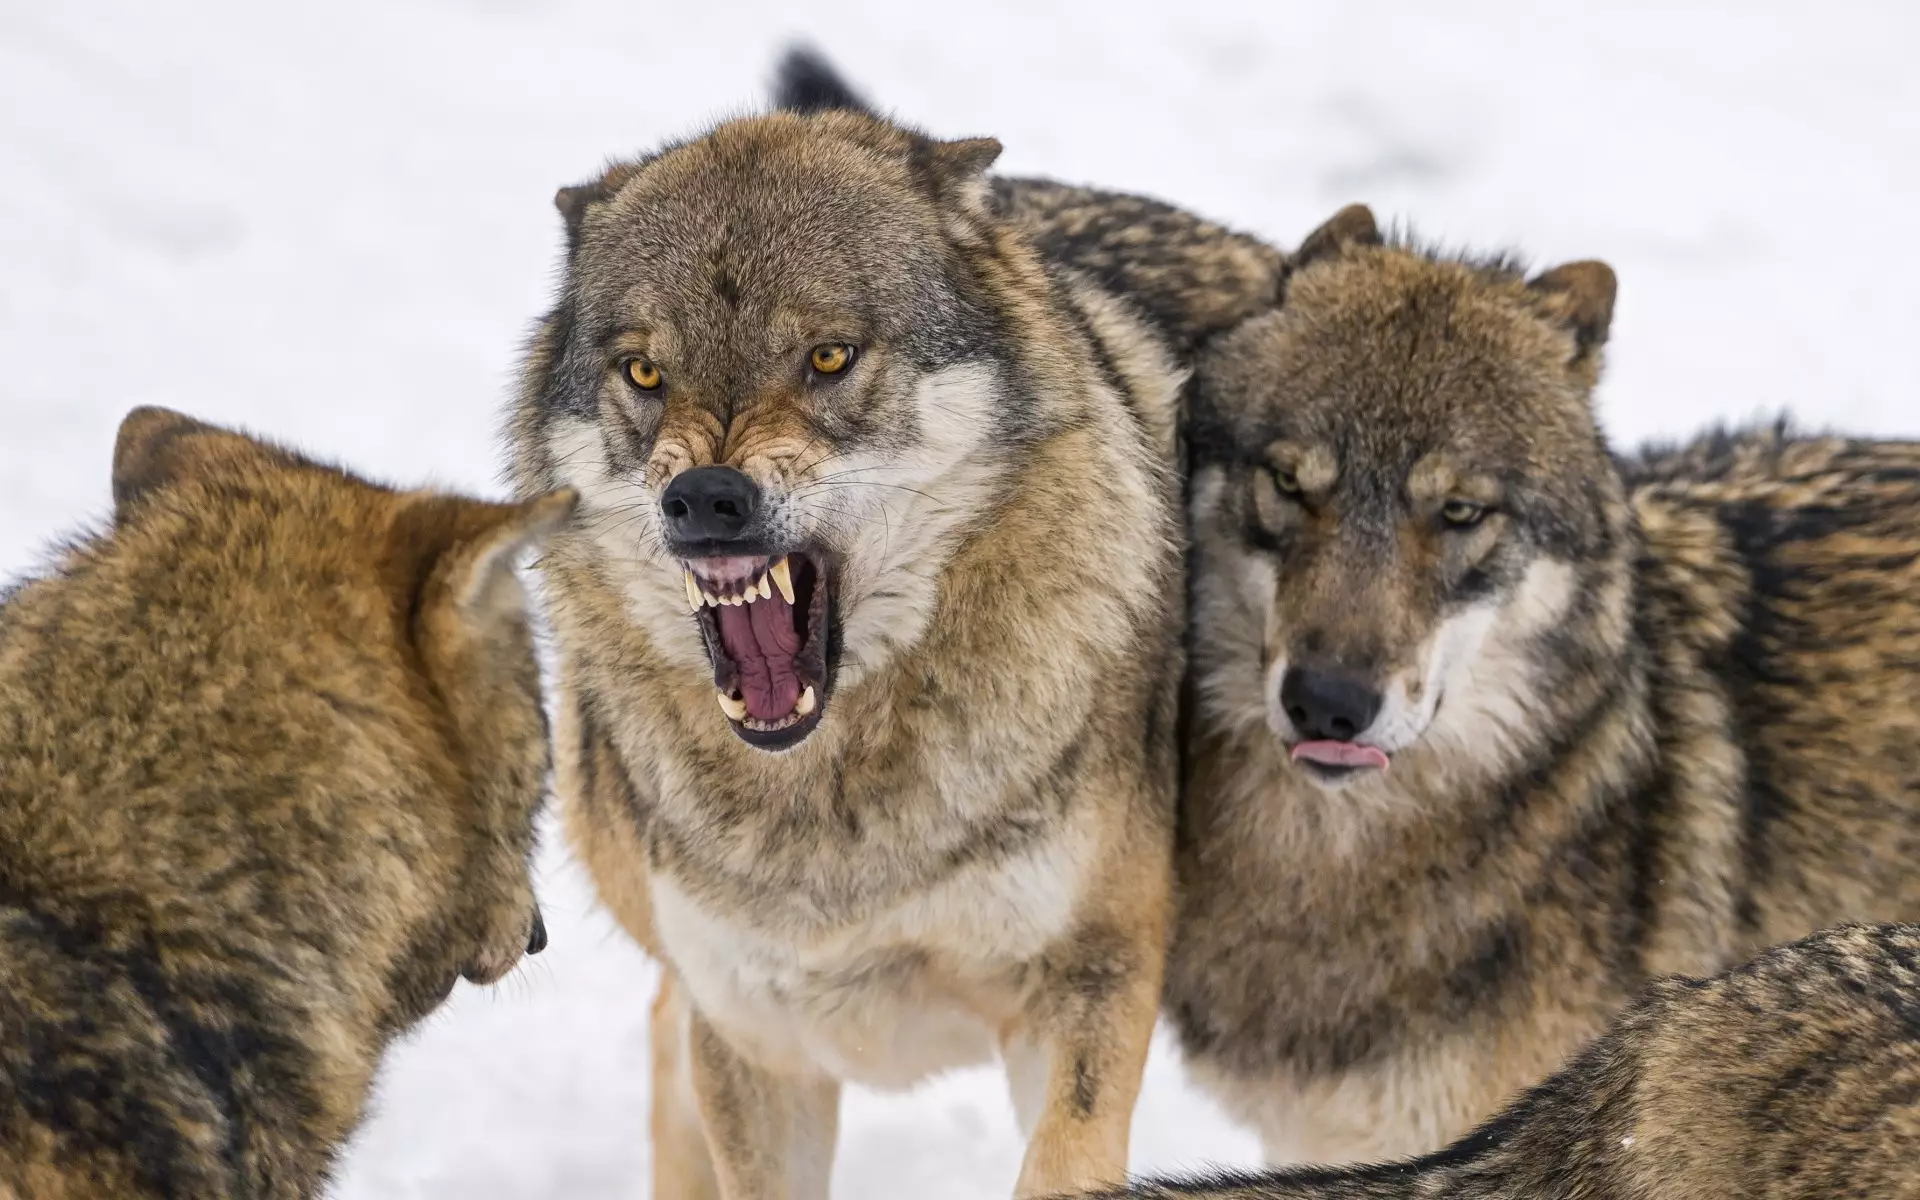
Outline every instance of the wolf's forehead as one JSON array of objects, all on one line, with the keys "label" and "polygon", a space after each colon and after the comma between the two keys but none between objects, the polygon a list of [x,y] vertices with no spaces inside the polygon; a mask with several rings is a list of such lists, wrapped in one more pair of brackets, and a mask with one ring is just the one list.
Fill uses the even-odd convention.
[{"label": "wolf's forehead", "polygon": [[1358,328],[1332,342],[1311,336],[1280,349],[1259,372],[1240,371],[1235,386],[1213,402],[1238,418],[1244,439],[1256,439],[1255,445],[1286,437],[1327,446],[1346,458],[1379,462],[1408,462],[1431,453],[1489,454],[1511,459],[1542,443],[1577,438],[1591,425],[1588,411],[1556,360],[1513,352],[1472,335],[1438,328],[1413,330],[1403,326],[1391,331]]},{"label": "wolf's forehead", "polygon": [[1352,394],[1303,394],[1284,402],[1241,408],[1226,421],[1213,423],[1212,437],[1196,435],[1195,460],[1264,471],[1279,466],[1306,475],[1327,475],[1336,489],[1347,496],[1398,496],[1417,473],[1427,479],[1437,472],[1450,479],[1527,474],[1541,457],[1541,446],[1559,440],[1508,418],[1491,405],[1483,421],[1476,413],[1437,403],[1424,410],[1418,405],[1370,406]]},{"label": "wolf's forehead", "polygon": [[735,200],[663,205],[619,221],[592,261],[581,264],[587,292],[609,317],[627,324],[671,326],[690,338],[711,336],[723,329],[807,324],[814,317],[836,321],[857,315],[882,324],[924,299],[929,278],[937,274],[926,249],[928,239],[897,211],[867,210],[865,203],[811,206],[796,203],[791,210],[770,209],[766,197],[744,196]]},{"label": "wolf's forehead", "polygon": [[923,199],[914,192],[902,164],[889,164],[856,147],[837,157],[828,146],[775,146],[760,152],[718,153],[707,147],[689,147],[643,170],[622,189],[610,207],[606,241],[621,250],[623,259],[668,270],[724,260],[735,271],[748,277],[777,276],[835,260],[871,270],[884,265],[933,231],[937,224]]}]

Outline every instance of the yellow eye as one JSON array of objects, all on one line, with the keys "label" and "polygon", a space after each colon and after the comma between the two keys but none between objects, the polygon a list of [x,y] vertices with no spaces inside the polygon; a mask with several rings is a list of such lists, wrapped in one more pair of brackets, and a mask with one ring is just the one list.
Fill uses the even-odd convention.
[{"label": "yellow eye", "polygon": [[1485,516],[1488,510],[1486,505],[1473,501],[1457,497],[1448,499],[1442,506],[1441,515],[1448,524],[1458,527],[1470,527],[1478,524]]},{"label": "yellow eye", "polygon": [[843,343],[829,343],[814,347],[810,353],[810,365],[815,372],[824,375],[834,375],[845,371],[854,361],[856,354],[856,346]]},{"label": "yellow eye", "polygon": [[1297,498],[1304,493],[1298,481],[1296,473],[1292,469],[1281,467],[1274,467],[1271,472],[1276,489],[1283,495]]},{"label": "yellow eye", "polygon": [[650,361],[640,358],[627,360],[625,372],[630,382],[637,388],[643,391],[653,391],[658,389],[663,381],[660,371]]}]

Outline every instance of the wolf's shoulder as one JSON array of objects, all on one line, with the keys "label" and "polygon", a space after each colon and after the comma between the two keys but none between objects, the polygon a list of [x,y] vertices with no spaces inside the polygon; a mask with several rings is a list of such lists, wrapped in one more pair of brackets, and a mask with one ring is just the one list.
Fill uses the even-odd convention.
[{"label": "wolf's shoulder", "polygon": [[1037,178],[996,177],[992,182],[995,212],[1024,231],[1047,260],[1079,270],[1105,288],[1139,306],[1180,356],[1190,355],[1202,341],[1275,304],[1285,269],[1285,255],[1257,238],[1155,198]]}]

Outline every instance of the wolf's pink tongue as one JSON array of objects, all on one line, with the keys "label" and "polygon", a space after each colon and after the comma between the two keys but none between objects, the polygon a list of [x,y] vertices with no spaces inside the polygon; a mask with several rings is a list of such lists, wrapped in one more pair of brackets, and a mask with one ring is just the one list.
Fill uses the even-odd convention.
[{"label": "wolf's pink tongue", "polygon": [[801,646],[792,608],[779,594],[747,605],[721,606],[717,611],[723,644],[739,671],[739,685],[750,716],[763,721],[777,721],[791,713],[800,696],[802,686],[796,674],[794,660]]},{"label": "wolf's pink tongue", "polygon": [[1303,759],[1329,766],[1386,768],[1389,764],[1389,757],[1377,747],[1342,741],[1326,740],[1315,740],[1297,743],[1291,750],[1291,758],[1296,761]]}]

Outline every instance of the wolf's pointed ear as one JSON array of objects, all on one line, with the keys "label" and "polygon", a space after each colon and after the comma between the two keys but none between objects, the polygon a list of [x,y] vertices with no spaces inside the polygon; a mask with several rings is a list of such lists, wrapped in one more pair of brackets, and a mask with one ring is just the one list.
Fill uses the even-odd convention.
[{"label": "wolf's pointed ear", "polygon": [[1528,287],[1541,294],[1547,312],[1574,332],[1579,354],[1583,356],[1605,343],[1608,337],[1617,293],[1617,276],[1606,263],[1595,260],[1585,260],[1562,265],[1547,271],[1530,281]]},{"label": "wolf's pointed ear", "polygon": [[593,207],[604,203],[611,197],[604,177],[592,182],[558,188],[553,202],[563,219],[569,256],[577,250],[582,227],[587,213]]},{"label": "wolf's pointed ear", "polygon": [[937,141],[932,144],[931,158],[936,176],[944,182],[967,183],[985,174],[1003,151],[1002,143],[994,137],[977,137],[947,141]]},{"label": "wolf's pointed ear", "polygon": [[582,184],[562,187],[556,191],[553,201],[564,222],[570,254],[577,248],[581,227],[590,210],[611,200],[626,183],[630,181],[639,168],[639,164],[628,163],[609,166],[599,178]]},{"label": "wolf's pointed ear", "polygon": [[420,497],[401,512],[394,533],[397,555],[414,560],[424,571],[423,586],[428,590],[421,609],[444,607],[465,622],[491,626],[502,616],[520,612],[525,600],[512,571],[520,553],[539,545],[571,519],[580,498],[574,489],[565,488],[527,501],[505,505],[452,497]]},{"label": "wolf's pointed ear", "polygon": [[121,520],[141,498],[169,484],[187,469],[188,457],[182,453],[182,442],[197,435],[223,432],[176,411],[156,406],[141,406],[128,413],[118,431],[112,460],[111,485],[116,517]]},{"label": "wolf's pointed ear", "polygon": [[577,235],[581,223],[589,206],[606,198],[603,184],[597,180],[590,183],[560,187],[556,192],[553,202],[562,217],[570,238]]},{"label": "wolf's pointed ear", "polygon": [[1378,246],[1383,241],[1377,222],[1369,207],[1363,204],[1352,204],[1343,208],[1306,237],[1288,261],[1289,269],[1296,270],[1318,260],[1339,257],[1349,246],[1360,245]]},{"label": "wolf's pointed ear", "polygon": [[847,110],[873,115],[875,111],[845,80],[818,51],[805,44],[796,44],[789,49],[776,66],[772,94],[775,109],[805,114],[837,110]]},{"label": "wolf's pointed ear", "polygon": [[922,143],[925,167],[938,200],[946,209],[973,217],[984,216],[989,209],[989,188],[985,174],[1002,152],[1002,144],[992,136],[946,141],[928,141]]}]

